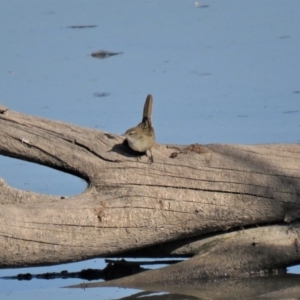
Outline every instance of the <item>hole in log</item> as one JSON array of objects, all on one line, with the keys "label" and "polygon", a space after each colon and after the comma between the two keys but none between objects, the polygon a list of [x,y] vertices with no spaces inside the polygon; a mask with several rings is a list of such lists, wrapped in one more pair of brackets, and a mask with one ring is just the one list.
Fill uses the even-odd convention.
[{"label": "hole in log", "polygon": [[33,163],[0,155],[0,177],[10,186],[21,190],[32,191],[37,193],[53,195],[58,195],[62,197],[74,195],[81,193],[87,188],[87,184],[83,179],[48,167]]}]

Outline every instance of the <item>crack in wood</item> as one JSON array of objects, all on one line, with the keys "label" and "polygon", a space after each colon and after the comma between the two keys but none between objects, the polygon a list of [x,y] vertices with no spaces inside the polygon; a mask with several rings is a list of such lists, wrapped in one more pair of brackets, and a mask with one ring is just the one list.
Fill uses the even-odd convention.
[{"label": "crack in wood", "polygon": [[110,162],[119,163],[120,161],[121,160],[109,159],[99,154],[92,150],[87,146],[79,142],[78,142],[75,138],[74,143],[77,145],[85,149],[95,156],[105,161]]}]

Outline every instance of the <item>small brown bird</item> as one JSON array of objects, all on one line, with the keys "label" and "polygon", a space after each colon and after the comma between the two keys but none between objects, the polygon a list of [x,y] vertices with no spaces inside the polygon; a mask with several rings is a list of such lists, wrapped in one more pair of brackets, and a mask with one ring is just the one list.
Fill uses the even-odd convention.
[{"label": "small brown bird", "polygon": [[151,117],[152,113],[153,99],[152,95],[149,94],[146,99],[144,106],[142,122],[135,127],[128,129],[125,133],[126,139],[128,143],[129,147],[135,151],[147,154],[147,150],[149,150],[151,154],[150,161],[153,162],[153,157],[151,149],[154,144],[155,140],[155,136],[154,129],[152,125]]}]

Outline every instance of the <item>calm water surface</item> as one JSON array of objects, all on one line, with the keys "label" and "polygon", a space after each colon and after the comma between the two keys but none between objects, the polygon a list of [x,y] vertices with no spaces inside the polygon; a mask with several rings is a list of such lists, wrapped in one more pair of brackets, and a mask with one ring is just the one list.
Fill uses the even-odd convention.
[{"label": "calm water surface", "polygon": [[[284,1],[265,0],[241,1],[205,1],[202,7],[196,7],[193,1],[82,1],[78,0],[52,1],[15,1],[2,0],[0,4],[1,63],[0,72],[1,87],[0,94],[0,103],[16,111],[116,133],[122,133],[140,120],[144,99],[149,92],[154,95],[154,109],[153,118],[158,142],[183,144],[194,143],[234,143],[238,144],[273,143],[300,143],[300,60],[299,56],[300,42],[300,2],[296,0]],[[20,189],[58,195],[73,195],[85,190],[86,183],[78,178],[23,161],[0,157],[0,176],[11,185]],[[33,280],[28,282],[0,281],[0,299],[95,299],[118,299],[136,292],[131,290],[117,289],[92,289],[84,291],[60,289],[61,286],[79,283],[79,280],[55,280],[49,281]],[[88,268],[104,268],[103,260],[93,260],[67,265],[42,268],[0,270],[0,277],[29,272],[35,273]],[[93,58],[89,54],[98,50],[124,53],[104,59]],[[86,28],[71,28],[83,25],[96,25]]]}]

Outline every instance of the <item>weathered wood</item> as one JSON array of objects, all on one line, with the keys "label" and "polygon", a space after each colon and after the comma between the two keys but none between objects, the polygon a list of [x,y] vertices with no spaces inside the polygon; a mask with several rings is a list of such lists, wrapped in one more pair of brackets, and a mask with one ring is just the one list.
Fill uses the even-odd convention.
[{"label": "weathered wood", "polygon": [[[223,299],[262,299],[299,299],[300,287],[299,283],[300,275],[287,274],[283,275],[280,274],[275,276],[265,276],[237,277],[208,280],[199,280],[199,279],[186,282],[176,281],[171,282],[167,285],[158,284],[153,286],[148,285],[147,291],[163,291],[173,294],[168,296],[171,299]],[[93,287],[104,286],[110,282],[103,282],[97,284],[89,283],[91,284],[81,285],[82,289],[83,285],[85,289],[90,286],[95,285]],[[142,292],[138,291],[136,294],[131,296],[134,300],[134,297],[139,298],[142,294],[145,298],[148,292]],[[156,297],[152,293],[148,293],[151,295],[151,299],[162,299],[158,296]],[[77,288],[80,287],[78,284]]]},{"label": "weathered wood", "polygon": [[226,278],[230,278],[244,274],[257,275],[276,274],[282,271],[284,267],[294,264],[300,260],[299,242],[300,226],[300,222],[291,227],[287,225],[259,227],[215,236],[192,243],[193,251],[195,252],[195,256],[185,261],[163,268],[140,273],[136,275],[110,281],[106,282],[82,284],[76,287],[109,287],[114,286],[149,290],[172,291],[171,287],[175,288],[178,283],[185,284],[197,279]]},{"label": "weathered wood", "polygon": [[[157,144],[153,147],[154,163],[149,165],[147,156],[137,160],[134,154],[128,150],[121,136],[54,121],[34,117],[4,109],[0,114],[0,154],[19,158],[45,165],[77,175],[87,180],[89,184],[87,189],[81,194],[63,199],[58,197],[27,192],[11,188],[1,179],[0,184],[0,221],[0,267],[7,267],[59,263],[101,256],[117,255],[135,251],[141,252],[151,249],[146,255],[193,255],[199,253],[199,247],[192,243],[211,234],[221,236],[228,230],[240,230],[243,226],[247,232],[249,226],[276,225],[297,220],[300,216],[299,204],[300,186],[300,145],[194,145],[186,148]],[[293,263],[300,263],[299,258],[295,253]],[[295,231],[294,239],[298,242],[299,231]],[[297,228],[293,223],[290,227]]]}]

